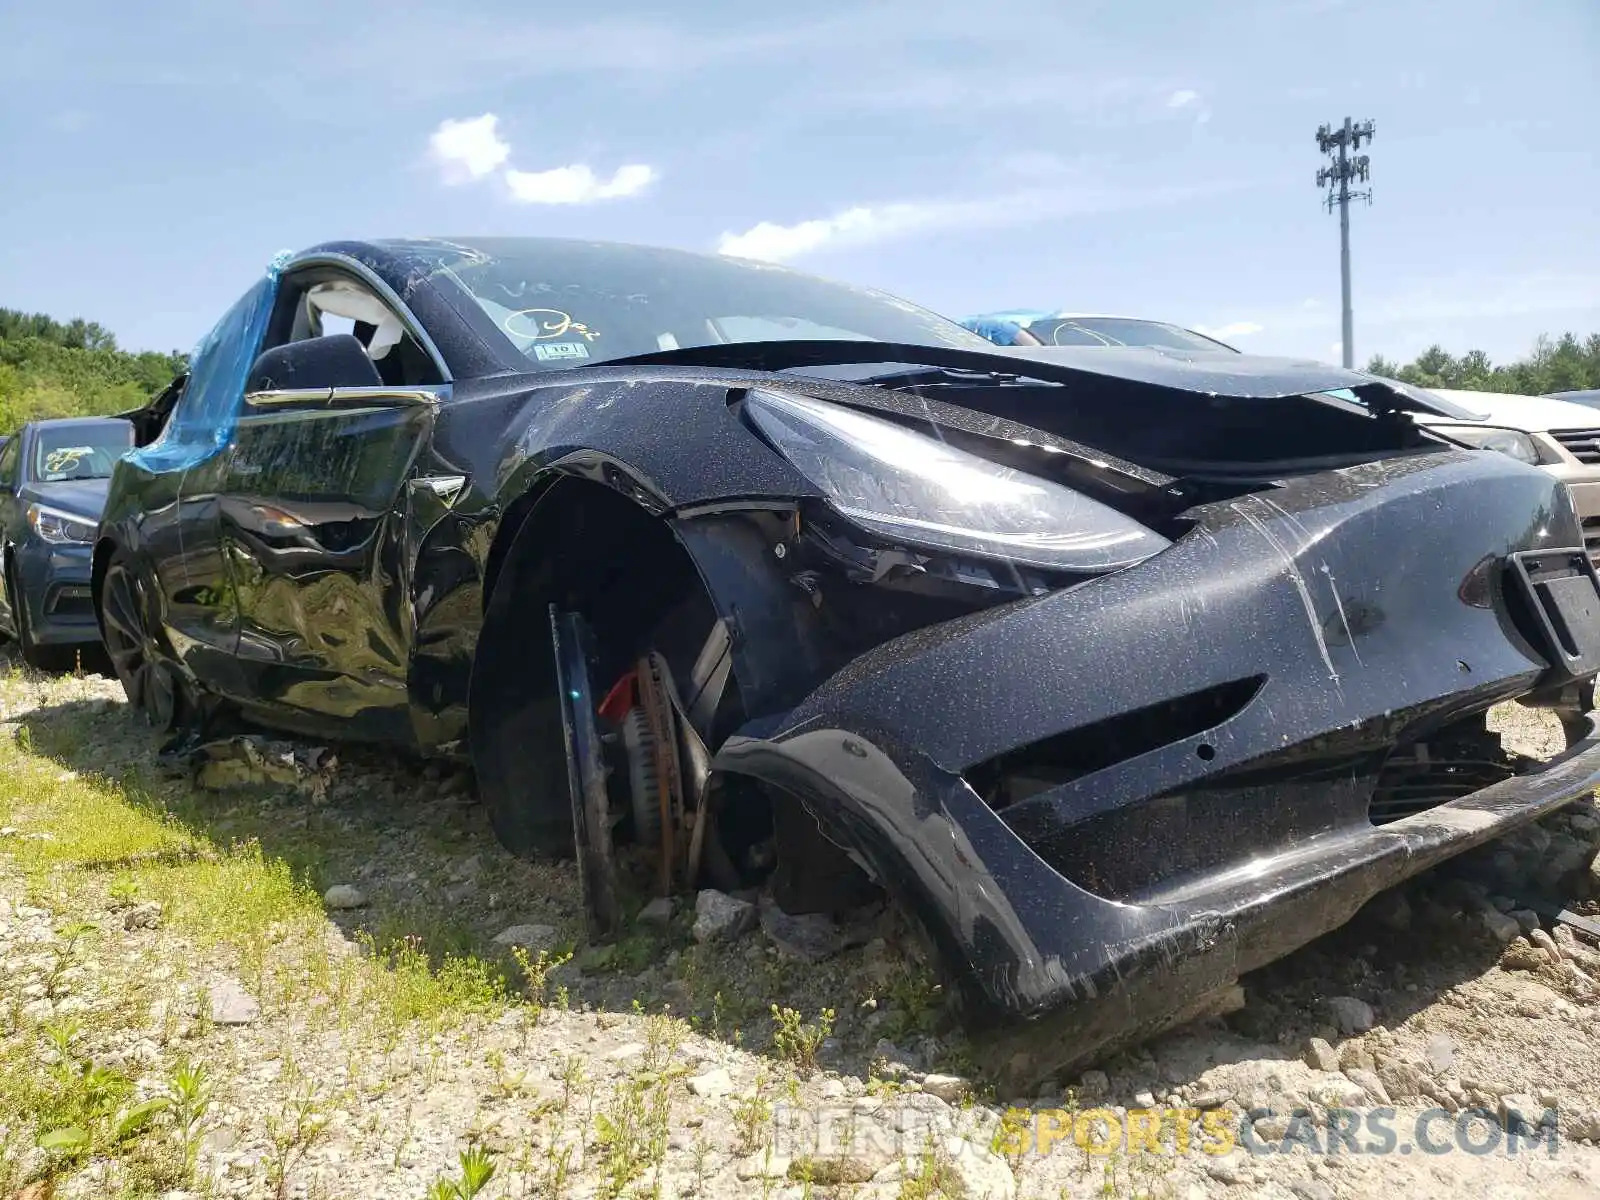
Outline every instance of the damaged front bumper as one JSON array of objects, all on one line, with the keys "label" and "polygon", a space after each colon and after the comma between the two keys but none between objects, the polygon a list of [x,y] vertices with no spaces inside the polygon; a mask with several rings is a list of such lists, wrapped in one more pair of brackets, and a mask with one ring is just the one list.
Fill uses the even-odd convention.
[{"label": "damaged front bumper", "polygon": [[[719,747],[712,769],[753,779],[804,804],[830,840],[849,851],[927,935],[973,1033],[999,1052],[1026,1048],[1030,1071],[1048,1075],[1157,1029],[1239,978],[1345,922],[1371,897],[1411,875],[1592,792],[1600,782],[1600,745],[1590,736],[1543,768],[1475,775],[1474,757],[1429,759],[1428,748],[1497,704],[1592,676],[1597,666],[1596,584],[1566,492],[1541,474],[1466,452],[1378,463],[1306,478],[1197,511],[1194,530],[1138,567],[911,633],[858,657],[782,716],[755,723]],[[699,554],[715,595],[716,562]]]},{"label": "damaged front bumper", "polygon": [[1388,825],[1329,836],[1248,861],[1164,903],[1128,903],[1093,894],[1066,879],[1035,855],[960,778],[943,773],[908,748],[878,744],[854,730],[814,729],[780,741],[740,740],[723,747],[719,766],[755,776],[804,800],[836,839],[858,851],[928,937],[961,999],[969,1029],[1000,1063],[1025,1050],[1025,1072],[1042,1078],[1079,1065],[1128,1037],[1150,1034],[1255,970],[1344,923],[1373,896],[1416,873],[1568,804],[1600,787],[1600,743],[1591,735],[1538,773],[1516,777]]}]

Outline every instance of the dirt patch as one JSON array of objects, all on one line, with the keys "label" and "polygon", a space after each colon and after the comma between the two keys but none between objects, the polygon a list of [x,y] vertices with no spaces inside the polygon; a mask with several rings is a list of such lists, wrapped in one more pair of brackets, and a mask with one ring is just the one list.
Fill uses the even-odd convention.
[{"label": "dirt patch", "polygon": [[[465,773],[341,745],[326,759],[303,741],[277,767],[209,792],[157,768],[154,738],[137,724],[111,680],[10,671],[0,681],[0,1006],[6,1014],[0,1072],[29,1083],[6,1086],[0,1196],[55,1170],[58,1195],[184,1194],[403,1197],[467,1195],[485,1169],[483,1196],[873,1196],[1365,1196],[1396,1185],[1419,1195],[1590,1195],[1599,1190],[1600,950],[1520,907],[1534,890],[1586,904],[1600,815],[1588,801],[1379,898],[1344,929],[1244,981],[1244,1008],[1116,1057],[1035,1097],[993,1096],[892,912],[865,911],[822,949],[779,921],[723,909],[722,937],[696,931],[695,905],[659,908],[612,947],[582,948],[573,869],[515,859],[497,846]],[[1509,706],[1494,719],[1516,749],[1547,756],[1562,745],[1554,719]],[[176,1098],[191,1066],[204,1064],[210,1102],[187,1133]],[[114,1125],[138,1104],[163,1097],[141,1129],[118,1143]],[[95,1066],[114,1081],[101,1113],[79,1085]],[[40,1134],[85,1124],[86,1144],[38,1145]]]}]

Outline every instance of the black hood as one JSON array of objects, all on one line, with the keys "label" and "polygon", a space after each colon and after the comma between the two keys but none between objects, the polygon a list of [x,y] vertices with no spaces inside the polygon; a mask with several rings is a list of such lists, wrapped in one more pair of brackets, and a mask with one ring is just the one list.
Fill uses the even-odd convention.
[{"label": "black hood", "polygon": [[795,340],[722,344],[668,350],[611,361],[603,365],[688,364],[774,371],[799,370],[838,379],[870,383],[874,373],[834,369],[864,364],[929,365],[964,371],[1009,373],[1051,382],[1072,383],[1094,378],[1113,379],[1184,392],[1248,400],[1274,400],[1345,392],[1368,408],[1445,416],[1460,420],[1481,420],[1482,416],[1420,388],[1315,361],[1236,354],[1186,356],[1143,348],[1001,347],[979,350],[848,340]]},{"label": "black hood", "polygon": [[20,499],[39,503],[98,523],[108,493],[109,479],[96,478],[50,482],[31,482],[21,489]]},{"label": "black hood", "polygon": [[1391,407],[1407,411],[1429,411],[1443,416],[1446,408],[1458,410],[1450,414],[1458,419],[1481,420],[1485,414],[1467,410],[1442,397],[1404,383],[1312,360],[1232,353],[1193,353],[1141,347],[1013,347],[996,347],[1003,355],[1068,366],[1075,370],[1164,387],[1244,399],[1263,399],[1346,391],[1365,398],[1376,383],[1396,398]]}]

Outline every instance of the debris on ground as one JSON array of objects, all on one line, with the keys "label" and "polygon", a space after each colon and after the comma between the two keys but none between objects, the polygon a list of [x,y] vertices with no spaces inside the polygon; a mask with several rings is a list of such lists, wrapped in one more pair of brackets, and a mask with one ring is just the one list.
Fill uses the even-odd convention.
[{"label": "debris on ground", "polygon": [[[74,1054],[132,1089],[113,1117],[166,1090],[184,1065],[203,1064],[215,1097],[195,1128],[193,1176],[139,1189],[109,1181],[111,1155],[88,1158],[53,1189],[59,1200],[114,1194],[416,1198],[462,1178],[462,1153],[481,1152],[496,1171],[488,1196],[597,1200],[651,1192],[666,1200],[868,1200],[1054,1200],[1087,1196],[1352,1200],[1397,1189],[1413,1196],[1558,1198],[1600,1193],[1600,940],[1577,923],[1600,917],[1600,807],[1586,801],[1373,900],[1345,928],[1242,980],[1238,1008],[1120,1052],[1023,1097],[993,1091],[993,1069],[963,1041],[906,928],[889,914],[839,920],[785,913],[766,898],[702,891],[692,904],[645,903],[625,938],[526,979],[512,959],[570,947],[584,922],[571,864],[516,860],[497,845],[463,771],[349,748],[318,793],[298,770],[252,776],[250,786],[198,791],[188,775],[151,783],[152,741],[104,678],[21,675],[0,682],[5,769],[37,769],[52,789],[128,782],[131,812],[164,812],[177,849],[142,862],[113,858],[61,870],[44,791],[0,792],[0,1007],[17,1015],[0,1033],[0,1104],[14,1078],[50,1082],[51,1027]],[[0,1152],[0,1195],[12,1196],[42,1177],[52,1154],[31,1131]],[[303,915],[246,922],[255,892],[228,892],[247,879],[304,895]],[[1140,1152],[1144,1111],[1163,1121],[1162,1153]],[[1542,715],[1509,708],[1501,726],[1542,736]],[[1354,1154],[1336,1142],[1343,1105],[1361,1117]],[[150,1146],[179,1144],[171,1113],[151,1118]],[[1485,919],[1491,909],[1516,929],[1507,941]],[[20,1111],[0,1112],[0,1126],[30,1130]],[[1102,1154],[1098,1137],[1114,1130],[1119,1148]],[[1420,1152],[1419,1133],[1448,1152]],[[490,998],[503,971],[511,992]]]},{"label": "debris on ground", "polygon": [[253,734],[241,734],[174,749],[162,755],[161,762],[168,770],[189,775],[195,787],[212,792],[237,788],[287,785],[299,787],[319,798],[325,795],[338,767],[337,757],[326,747],[310,747]]}]

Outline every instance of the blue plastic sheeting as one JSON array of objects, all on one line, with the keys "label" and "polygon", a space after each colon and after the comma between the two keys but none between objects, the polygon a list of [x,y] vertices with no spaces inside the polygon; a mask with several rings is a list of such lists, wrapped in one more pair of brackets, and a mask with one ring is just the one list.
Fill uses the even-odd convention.
[{"label": "blue plastic sheeting", "polygon": [[228,310],[190,355],[188,383],[158,439],[124,456],[131,462],[148,472],[168,472],[188,469],[215,455],[230,442],[242,405],[243,389],[275,304],[280,273],[292,255],[287,250],[273,257],[263,277]]},{"label": "blue plastic sheeting", "polygon": [[968,318],[968,321],[990,320],[1011,323],[1026,329],[1034,322],[1057,318],[1067,315],[1065,310],[1052,311],[1040,310],[1022,310],[1018,309],[978,314]]},{"label": "blue plastic sheeting", "polygon": [[989,317],[970,317],[959,322],[962,326],[994,343],[1004,346],[1017,345],[1017,338],[1023,331],[1022,326],[1012,322]]}]

